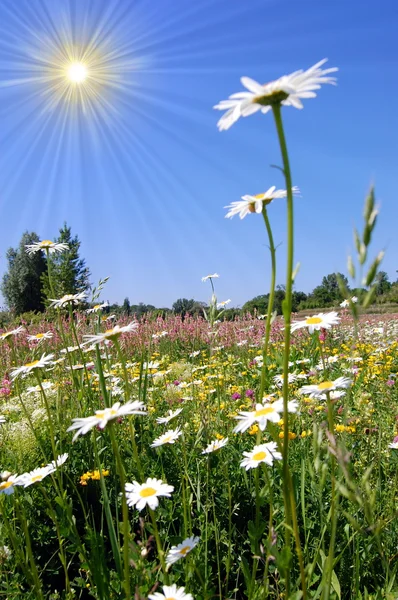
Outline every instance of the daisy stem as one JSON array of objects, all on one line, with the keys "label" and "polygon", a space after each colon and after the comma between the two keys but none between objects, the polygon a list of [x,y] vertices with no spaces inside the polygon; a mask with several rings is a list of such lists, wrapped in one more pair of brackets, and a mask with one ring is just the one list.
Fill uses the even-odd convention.
[{"label": "daisy stem", "polygon": [[[297,555],[299,562],[303,598],[306,599],[306,583],[303,559],[297,522],[296,509],[293,485],[288,463],[289,449],[289,415],[288,411],[289,391],[289,384],[288,379],[290,352],[291,330],[292,297],[293,281],[294,237],[294,211],[291,172],[281,113],[281,104],[277,103],[272,106],[273,113],[283,162],[283,171],[286,183],[287,203],[287,262],[285,298],[283,304],[283,312],[285,324],[284,335],[283,380],[283,418],[284,422],[283,431],[283,486],[285,513],[286,518],[285,539],[286,548],[290,548],[290,525],[293,526]],[[285,571],[286,583],[286,596],[289,597],[290,580],[289,573],[289,565]]]},{"label": "daisy stem", "polygon": [[261,376],[259,400],[262,402],[265,387],[266,369],[266,360],[270,335],[272,312],[273,308],[276,278],[276,251],[274,243],[272,231],[265,203],[263,206],[262,212],[269,239],[269,246],[271,257],[271,282],[269,298],[267,312],[267,316],[265,330],[265,339],[263,349],[263,362]]},{"label": "daisy stem", "polygon": [[130,600],[131,597],[130,582],[129,545],[130,531],[128,509],[125,490],[125,472],[123,464],[116,439],[114,428],[114,423],[109,423],[109,430],[113,451],[116,459],[116,463],[120,480],[120,484],[122,493],[122,503],[123,525],[123,550],[124,572],[124,583],[126,600]]},{"label": "daisy stem", "polygon": [[37,381],[40,388],[45,407],[48,419],[49,429],[50,433],[50,437],[53,454],[54,460],[58,459],[57,458],[54,429],[52,422],[52,417],[47,397],[42,384],[40,376],[37,369],[34,369]]},{"label": "daisy stem", "polygon": [[152,523],[155,538],[158,552],[159,558],[164,576],[164,581],[166,585],[169,585],[169,576],[168,574],[164,556],[164,552],[162,544],[160,538],[159,531],[157,525],[155,511],[148,507]]}]

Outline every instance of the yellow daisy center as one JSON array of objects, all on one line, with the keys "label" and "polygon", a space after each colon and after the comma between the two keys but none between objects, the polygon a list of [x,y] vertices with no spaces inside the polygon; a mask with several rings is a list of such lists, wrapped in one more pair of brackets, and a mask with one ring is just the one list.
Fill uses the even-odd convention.
[{"label": "yellow daisy center", "polygon": [[35,360],[35,361],[26,364],[25,367],[30,367],[28,368],[36,366],[39,362],[39,360]]},{"label": "yellow daisy center", "polygon": [[266,415],[273,413],[274,411],[273,407],[265,407],[261,409],[255,411],[255,417],[265,416]]},{"label": "yellow daisy center", "polygon": [[34,336],[38,339],[40,339],[44,337],[44,334],[43,333],[39,333]]},{"label": "yellow daisy center", "polygon": [[154,495],[156,494],[156,490],[155,489],[150,487],[145,487],[147,488],[142,489],[139,493],[140,496],[146,498],[144,497],[149,497]]},{"label": "yellow daisy center", "polygon": [[186,546],[184,547],[179,551],[180,553],[181,554],[185,556],[191,549],[191,547],[190,546]]},{"label": "yellow daisy center", "polygon": [[163,442],[166,443],[170,441],[172,437],[170,434],[168,437],[167,435],[164,439],[163,437]]},{"label": "yellow daisy center", "polygon": [[306,324],[309,325],[313,325],[317,324],[322,323],[322,319],[319,317],[310,317],[306,319]]},{"label": "yellow daisy center", "polygon": [[168,597],[164,600],[176,600],[176,598],[174,597]]},{"label": "yellow daisy center", "polygon": [[11,481],[5,481],[0,484],[0,490],[6,489],[12,486],[13,484],[13,482]]},{"label": "yellow daisy center", "polygon": [[40,242],[40,246],[45,248],[53,246],[55,244],[50,240],[44,240]]},{"label": "yellow daisy center", "polygon": [[318,389],[320,390],[324,390],[327,389],[332,388],[334,384],[333,383],[332,381],[325,381],[318,385]]},{"label": "yellow daisy center", "polygon": [[252,459],[256,461],[260,461],[264,459],[266,457],[266,453],[264,451],[260,451],[260,452],[255,453],[252,458]]},{"label": "yellow daisy center", "polygon": [[106,414],[110,415],[108,416],[113,416],[117,415],[117,411],[114,409],[110,409],[107,411],[97,411],[95,416],[96,418],[101,420],[104,419]]},{"label": "yellow daisy center", "polygon": [[43,477],[40,473],[39,475],[33,476],[31,479],[32,482],[40,481]]}]

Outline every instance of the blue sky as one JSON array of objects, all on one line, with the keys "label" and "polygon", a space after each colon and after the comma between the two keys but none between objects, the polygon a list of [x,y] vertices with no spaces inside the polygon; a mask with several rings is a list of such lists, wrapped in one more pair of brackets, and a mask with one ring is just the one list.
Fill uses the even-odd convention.
[{"label": "blue sky", "polygon": [[[122,302],[127,295],[131,301],[170,306],[179,296],[207,300],[211,292],[200,277],[218,271],[217,292],[219,299],[231,298],[234,306],[268,290],[270,272],[265,232],[260,216],[226,220],[224,206],[246,194],[257,194],[272,185],[285,187],[280,172],[269,165],[281,163],[271,115],[257,115],[241,120],[228,131],[219,133],[216,124],[221,114],[211,107],[241,89],[240,76],[247,75],[263,83],[328,57],[330,66],[339,66],[338,87],[323,86],[316,99],[307,100],[303,111],[287,108],[283,112],[294,181],[303,194],[296,202],[296,237],[295,260],[301,263],[296,287],[307,292],[319,284],[323,274],[345,270],[347,254],[353,250],[352,226],[361,226],[363,201],[372,181],[382,210],[372,245],[374,255],[381,249],[387,250],[383,267],[394,281],[398,267],[397,208],[398,173],[397,44],[398,8],[394,0],[306,1],[228,0],[118,0],[0,0],[0,275],[6,271],[6,248],[17,245],[24,230],[36,231],[42,239],[54,238],[65,219],[82,241],[82,252],[92,272],[92,282],[110,275],[103,299]],[[43,75],[43,57],[51,62],[49,48],[63,45],[65,38],[83,46],[95,35],[99,54],[108,61],[100,104],[89,114],[78,107],[68,111],[62,100],[56,108],[49,108],[49,87]],[[268,210],[278,246],[279,283],[285,282],[285,203],[276,200]]]}]

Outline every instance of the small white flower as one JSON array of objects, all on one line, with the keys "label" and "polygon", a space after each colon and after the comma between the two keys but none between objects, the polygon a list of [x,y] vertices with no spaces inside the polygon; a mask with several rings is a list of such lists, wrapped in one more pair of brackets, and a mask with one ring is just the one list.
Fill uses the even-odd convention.
[{"label": "small white flower", "polygon": [[393,449],[398,450],[398,440],[394,442],[393,442],[387,446],[391,449]]},{"label": "small white flower", "polygon": [[147,505],[153,510],[157,508],[159,503],[158,497],[163,496],[170,497],[172,492],[174,491],[174,487],[162,482],[163,481],[153,478],[148,478],[146,483],[140,484],[138,482],[128,483],[125,486],[126,497],[128,506],[135,506],[140,512]]},{"label": "small white flower", "polygon": [[292,323],[291,328],[292,333],[298,329],[303,328],[308,328],[309,333],[311,334],[315,331],[319,331],[321,329],[327,329],[334,325],[338,324],[340,320],[338,316],[337,312],[333,311],[326,314],[322,313],[309,317],[308,317],[302,321],[299,321]]},{"label": "small white flower", "polygon": [[51,299],[50,306],[57,308],[62,308],[70,305],[71,304],[77,305],[86,298],[86,294],[83,292],[76,294],[65,294],[62,298],[58,299]]},{"label": "small white flower", "polygon": [[[276,190],[276,186],[272,186],[265,192],[254,196],[248,195],[242,196],[242,201],[235,201],[223,208],[230,209],[224,218],[231,218],[238,214],[241,220],[250,213],[255,213],[259,214],[263,211],[263,206],[271,203],[273,199],[284,198],[287,196],[286,190]],[[299,193],[299,189],[293,186],[292,191],[294,194]]]},{"label": "small white flower", "polygon": [[68,453],[64,453],[64,454],[58,456],[56,460],[51,461],[47,466],[52,468],[55,470],[64,464],[68,458]]},{"label": "small white flower", "polygon": [[276,423],[280,420],[282,411],[279,405],[275,406],[275,403],[267,403],[261,404],[257,403],[255,411],[244,411],[239,413],[235,418],[239,421],[238,425],[233,429],[234,433],[243,432],[250,428],[253,424],[257,422],[262,432],[265,428],[268,421]]},{"label": "small white flower", "polygon": [[115,403],[111,408],[106,408],[102,410],[96,411],[95,415],[87,417],[73,419],[73,424],[66,430],[69,431],[77,430],[72,439],[73,443],[79,435],[84,435],[94,427],[105,428],[108,422],[117,418],[134,414],[145,415],[146,411],[143,402],[139,401],[133,401],[123,405],[119,402]]},{"label": "small white flower", "polygon": [[22,374],[26,374],[30,373],[33,369],[43,368],[52,364],[53,360],[54,354],[47,355],[43,354],[40,359],[38,359],[30,363],[28,363],[11,371],[11,378],[14,379]]},{"label": "small white flower", "polygon": [[324,396],[328,392],[334,391],[340,388],[346,388],[350,386],[352,382],[351,378],[344,377],[340,377],[333,381],[329,380],[319,384],[311,385],[306,385],[300,388],[299,392],[302,394],[309,395],[312,397],[317,397]]},{"label": "small white flower", "polygon": [[123,326],[116,325],[112,328],[107,330],[103,333],[95,335],[87,335],[83,336],[87,341],[88,344],[95,344],[100,343],[104,341],[111,340],[118,338],[122,334],[132,332],[138,327],[138,323],[132,322],[127,325]]},{"label": "small white flower", "polygon": [[104,303],[95,305],[95,306],[91,308],[86,311],[88,314],[95,313],[96,313],[109,306],[109,303],[105,301]]},{"label": "small white flower", "polygon": [[160,424],[165,424],[177,416],[181,413],[183,409],[181,407],[180,409],[176,409],[174,412],[170,410],[167,416],[165,417],[160,417],[156,419],[156,422]]},{"label": "small white flower", "polygon": [[358,302],[358,298],[355,296],[354,295],[351,299],[352,304],[353,303],[357,303]]},{"label": "small white flower", "polygon": [[154,441],[151,445],[151,447],[157,447],[161,446],[165,444],[174,444],[180,435],[182,435],[182,431],[179,429],[175,429],[177,430],[169,430],[165,433],[156,439]]},{"label": "small white flower", "polygon": [[202,454],[209,454],[214,452],[220,449],[225,446],[228,442],[228,436],[227,438],[223,438],[219,440],[217,439],[213,441],[208,445],[206,449],[202,451]]},{"label": "small white flower", "polygon": [[24,331],[24,327],[23,326],[19,326],[19,327],[13,330],[6,332],[1,333],[0,336],[0,340],[3,340],[8,338],[9,337],[17,335],[23,331]]},{"label": "small white flower", "polygon": [[206,282],[209,279],[213,279],[221,277],[216,273],[213,274],[211,274],[204,277],[202,277],[202,282]]},{"label": "small white flower", "polygon": [[28,335],[27,338],[28,341],[35,341],[40,342],[45,339],[50,339],[53,337],[53,333],[50,331],[48,331],[44,333],[39,333],[31,335]]},{"label": "small white flower", "polygon": [[349,305],[349,300],[346,299],[340,303],[340,307],[343,308],[347,308]]},{"label": "small white flower", "polygon": [[199,351],[195,351],[189,354],[189,357],[192,358],[196,357],[196,356],[200,355],[201,352],[198,350]]},{"label": "small white flower", "polygon": [[217,307],[218,309],[223,308],[228,305],[231,301],[229,298],[228,300],[222,301],[218,303],[217,302]]},{"label": "small white flower", "polygon": [[33,244],[26,245],[26,252],[30,255],[35,253],[41,250],[44,250],[49,253],[62,252],[69,249],[68,245],[64,243],[56,243],[49,240],[42,240],[44,241],[37,242]]},{"label": "small white flower", "polygon": [[8,472],[4,472],[8,475],[8,477],[1,481],[0,484],[0,494],[3,493],[7,495],[11,495],[14,491],[14,487],[15,485],[19,485],[19,476],[15,475],[8,474]]},{"label": "small white flower", "polygon": [[256,468],[259,464],[264,462],[270,466],[272,466],[274,460],[282,460],[282,454],[277,450],[277,446],[276,442],[269,442],[261,445],[256,445],[251,452],[244,452],[242,455],[246,457],[240,464],[241,467],[245,467],[247,471],[252,468]]},{"label": "small white flower", "polygon": [[192,595],[190,593],[186,593],[184,588],[182,587],[177,588],[176,584],[169,586],[163,586],[163,593],[157,592],[148,595],[148,600],[194,600]]},{"label": "small white flower", "polygon": [[272,105],[279,104],[286,106],[292,106],[298,109],[304,108],[300,99],[317,97],[314,90],[320,89],[322,83],[335,84],[335,78],[325,76],[338,70],[337,68],[321,69],[326,61],[326,58],[305,71],[300,70],[263,85],[247,77],[241,77],[241,84],[248,90],[231,95],[228,100],[222,101],[213,108],[226,111],[217,124],[220,131],[229,129],[241,116],[245,117],[260,111],[265,114],[272,109]]},{"label": "small white flower", "polygon": [[38,468],[28,473],[23,473],[25,474],[20,475],[15,485],[21,485],[25,488],[36,483],[42,481],[46,477],[55,471],[56,469],[53,464],[49,464],[44,467]]},{"label": "small white flower", "polygon": [[2,415],[0,415],[0,424],[2,424],[6,422],[6,418]]},{"label": "small white flower", "polygon": [[166,563],[168,567],[182,558],[184,558],[199,542],[201,538],[193,536],[186,539],[176,546],[172,546],[169,551],[166,557]]}]

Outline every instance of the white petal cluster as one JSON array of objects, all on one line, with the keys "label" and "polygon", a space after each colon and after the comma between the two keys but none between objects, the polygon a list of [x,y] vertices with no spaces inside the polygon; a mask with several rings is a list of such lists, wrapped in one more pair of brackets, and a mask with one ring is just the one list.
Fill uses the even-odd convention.
[{"label": "white petal cluster", "polygon": [[302,328],[307,328],[310,334],[321,329],[328,329],[340,322],[340,319],[337,312],[333,311],[328,314],[322,313],[308,317],[302,321],[299,321],[292,323],[291,328],[292,332]]},{"label": "white petal cluster", "polygon": [[142,415],[147,414],[143,402],[139,401],[133,401],[123,405],[119,402],[115,403],[112,407],[96,411],[95,415],[85,417],[72,419],[73,423],[66,431],[76,431],[72,439],[73,443],[79,435],[84,435],[94,427],[105,428],[108,422],[117,418],[135,414]]},{"label": "white petal cluster", "polygon": [[201,538],[193,536],[183,540],[180,544],[171,547],[166,557],[166,563],[168,567],[172,564],[183,558],[199,543],[200,539]]},{"label": "white petal cluster", "polygon": [[172,492],[174,491],[174,487],[162,482],[163,481],[153,478],[148,478],[146,482],[140,485],[136,480],[132,483],[127,483],[125,486],[126,497],[128,506],[135,506],[140,511],[144,509],[147,504],[152,510],[157,509],[159,502],[158,498],[161,496],[170,497]]},{"label": "white petal cluster", "polygon": [[138,326],[137,322],[132,322],[124,326],[115,325],[113,328],[109,329],[102,333],[94,335],[88,335],[82,336],[88,341],[85,343],[91,344],[95,344],[114,339],[118,337],[124,333],[128,333],[134,331]]},{"label": "white petal cluster", "polygon": [[26,252],[30,255],[43,250],[49,253],[61,252],[65,251],[69,249],[68,245],[64,243],[59,243],[53,242],[49,240],[42,240],[44,241],[37,242],[33,244],[26,245]]},{"label": "white petal cluster", "polygon": [[252,468],[256,468],[259,464],[264,463],[269,464],[267,465],[272,466],[274,460],[282,460],[282,454],[277,450],[277,446],[276,442],[269,442],[264,444],[258,445],[255,446],[252,451],[248,452],[243,452],[244,460],[240,464],[240,466],[245,468],[248,470]]}]

